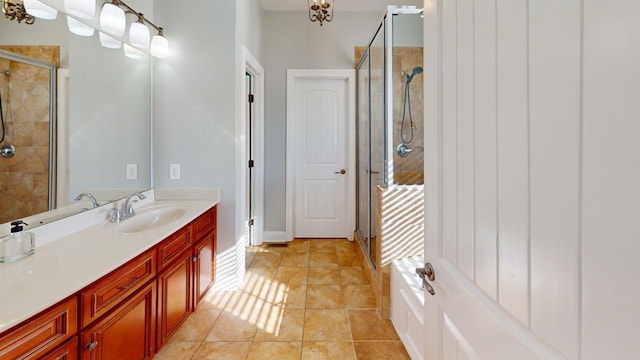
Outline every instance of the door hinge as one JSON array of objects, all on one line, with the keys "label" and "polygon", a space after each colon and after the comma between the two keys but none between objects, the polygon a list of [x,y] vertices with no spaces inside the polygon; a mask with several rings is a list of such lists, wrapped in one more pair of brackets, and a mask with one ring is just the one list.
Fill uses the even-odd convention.
[{"label": "door hinge", "polygon": [[254,160],[249,160],[248,165],[249,168],[253,168],[255,164],[254,165]]},{"label": "door hinge", "polygon": [[256,221],[252,218],[253,219],[249,219],[248,224],[250,226],[254,226],[255,222]]},{"label": "door hinge", "polygon": [[249,94],[248,97],[248,101],[249,103],[253,103],[254,101],[254,96],[253,94]]}]

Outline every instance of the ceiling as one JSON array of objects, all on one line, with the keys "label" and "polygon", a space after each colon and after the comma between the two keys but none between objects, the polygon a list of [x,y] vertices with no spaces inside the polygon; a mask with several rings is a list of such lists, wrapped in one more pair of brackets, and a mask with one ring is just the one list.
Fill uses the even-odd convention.
[{"label": "ceiling", "polygon": [[[421,8],[423,3],[423,0],[339,0],[335,0],[334,6],[334,10],[337,12],[344,11],[367,12],[372,12],[385,13],[387,5],[414,5]],[[260,3],[264,11],[307,11],[308,5],[307,1],[314,1],[312,0],[259,0]],[[329,1],[334,1],[334,0],[326,0]]]}]

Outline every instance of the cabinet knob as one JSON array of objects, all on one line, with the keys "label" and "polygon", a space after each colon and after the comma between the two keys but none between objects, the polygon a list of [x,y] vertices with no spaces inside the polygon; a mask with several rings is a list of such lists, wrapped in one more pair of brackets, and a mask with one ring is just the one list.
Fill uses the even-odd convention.
[{"label": "cabinet knob", "polygon": [[84,346],[85,349],[89,351],[93,351],[98,345],[98,342],[96,341],[88,343]]}]

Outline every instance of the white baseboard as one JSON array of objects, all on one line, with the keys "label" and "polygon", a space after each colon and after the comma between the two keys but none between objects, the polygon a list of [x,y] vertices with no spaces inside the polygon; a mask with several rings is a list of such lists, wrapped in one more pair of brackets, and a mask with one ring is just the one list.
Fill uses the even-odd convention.
[{"label": "white baseboard", "polygon": [[263,234],[263,241],[268,243],[273,242],[288,242],[293,240],[292,236],[285,231],[264,231]]}]

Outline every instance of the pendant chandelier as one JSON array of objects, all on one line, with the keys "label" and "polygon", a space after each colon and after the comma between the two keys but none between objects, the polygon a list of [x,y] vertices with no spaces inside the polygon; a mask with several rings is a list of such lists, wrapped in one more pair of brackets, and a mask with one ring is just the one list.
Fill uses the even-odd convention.
[{"label": "pendant chandelier", "polygon": [[24,5],[22,1],[18,0],[3,0],[3,6],[2,10],[6,19],[12,20],[16,20],[19,24],[23,22],[30,25],[35,22],[35,17],[27,12]]},{"label": "pendant chandelier", "polygon": [[309,8],[309,18],[311,22],[319,22],[320,26],[322,26],[324,22],[328,22],[332,21],[333,17],[333,8],[334,0],[331,0],[331,5],[328,0],[314,0],[311,4],[311,0],[307,0]]}]

